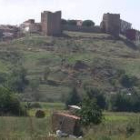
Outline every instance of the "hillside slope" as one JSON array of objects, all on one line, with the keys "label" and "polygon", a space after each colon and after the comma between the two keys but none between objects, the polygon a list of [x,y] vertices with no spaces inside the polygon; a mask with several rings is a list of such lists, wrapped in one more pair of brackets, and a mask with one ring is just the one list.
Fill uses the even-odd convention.
[{"label": "hillside slope", "polygon": [[[116,83],[118,82],[114,79],[118,79],[120,74],[124,70],[126,74],[140,78],[140,53],[139,48],[130,42],[122,38],[116,41],[112,36],[105,34],[98,34],[69,32],[65,32],[65,36],[61,37],[48,37],[37,35],[28,35],[22,38],[7,42],[0,42],[0,70],[1,74],[10,72],[12,67],[16,67],[22,65],[27,69],[28,75],[28,79],[32,81],[39,81],[38,91],[40,95],[40,100],[54,101],[59,100],[63,97],[64,98],[71,89],[72,86],[77,86],[82,94],[85,87],[88,86],[99,88],[105,91],[110,92],[115,91],[116,87],[121,87],[120,83]],[[33,92],[29,86],[25,91],[24,98],[30,98],[29,95]],[[45,75],[49,68],[49,73],[47,76],[47,80],[45,80]]]}]

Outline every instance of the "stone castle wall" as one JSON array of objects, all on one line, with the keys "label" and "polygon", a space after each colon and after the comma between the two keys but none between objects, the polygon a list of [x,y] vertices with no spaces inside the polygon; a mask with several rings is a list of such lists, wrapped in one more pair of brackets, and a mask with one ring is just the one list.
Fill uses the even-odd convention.
[{"label": "stone castle wall", "polygon": [[78,26],[66,25],[62,25],[62,30],[67,31],[81,32],[94,33],[101,33],[101,30],[99,26],[89,27]]},{"label": "stone castle wall", "polygon": [[45,12],[41,13],[41,19],[42,33],[45,35],[60,35],[62,33],[61,24],[61,11],[58,11],[54,13],[47,11],[43,11]]},{"label": "stone castle wall", "polygon": [[103,19],[101,23],[101,27],[100,25],[102,31],[106,33],[107,33],[111,34],[115,36],[119,36],[120,30],[120,14],[112,14],[108,13],[103,15]]}]

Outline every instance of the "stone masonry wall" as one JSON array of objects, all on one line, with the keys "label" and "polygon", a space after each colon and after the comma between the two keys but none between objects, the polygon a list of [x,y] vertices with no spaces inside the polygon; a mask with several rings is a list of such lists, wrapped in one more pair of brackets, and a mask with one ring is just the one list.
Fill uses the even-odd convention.
[{"label": "stone masonry wall", "polygon": [[101,22],[101,26],[100,26],[102,31],[106,33],[112,34],[113,35],[117,37],[119,36],[120,30],[120,14],[114,14],[106,13],[108,14],[104,14],[103,17],[103,21]]},{"label": "stone masonry wall", "polygon": [[41,19],[42,33],[45,35],[49,35],[51,36],[56,35],[60,35],[62,33],[61,24],[61,11],[58,11],[54,13],[47,11],[43,11],[45,12],[41,13]]}]

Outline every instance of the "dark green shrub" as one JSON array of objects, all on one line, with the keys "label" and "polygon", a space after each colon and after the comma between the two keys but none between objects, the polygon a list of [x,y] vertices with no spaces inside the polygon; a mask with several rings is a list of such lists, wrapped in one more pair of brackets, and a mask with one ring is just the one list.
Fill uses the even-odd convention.
[{"label": "dark green shrub", "polygon": [[76,20],[68,20],[67,23],[69,25],[76,26],[77,24]]},{"label": "dark green shrub", "polygon": [[91,20],[85,20],[84,22],[83,20],[82,26],[90,27],[95,25],[95,23]]},{"label": "dark green shrub", "polygon": [[45,112],[42,110],[37,110],[35,116],[38,118],[44,118],[45,116]]},{"label": "dark green shrub", "polygon": [[96,99],[91,99],[87,96],[88,97],[85,97],[81,103],[81,110],[78,111],[79,116],[80,114],[81,119],[81,123],[86,126],[90,125],[91,124],[98,124],[102,122],[103,114],[102,116],[102,111],[99,107],[96,102]]},{"label": "dark green shrub", "polygon": [[67,24],[67,20],[63,19],[61,19],[61,23],[62,25],[66,25]]},{"label": "dark green shrub", "polygon": [[65,102],[66,106],[67,108],[68,106],[69,105],[78,105],[81,101],[81,99],[76,88],[74,87],[70,93],[69,94],[66,100],[66,104]]},{"label": "dark green shrub", "polygon": [[9,89],[2,87],[0,87],[0,115],[9,115],[7,114],[12,115],[16,115],[18,116],[23,115],[27,115],[27,113],[26,109],[22,106],[21,106],[20,102],[15,94],[10,91]]},{"label": "dark green shrub", "polygon": [[89,97],[89,98],[93,99],[91,98],[95,98],[97,102],[97,104],[100,108],[105,109],[106,105],[106,100],[104,94],[106,93],[103,93],[100,89],[87,87],[86,89],[85,87],[86,92]]}]

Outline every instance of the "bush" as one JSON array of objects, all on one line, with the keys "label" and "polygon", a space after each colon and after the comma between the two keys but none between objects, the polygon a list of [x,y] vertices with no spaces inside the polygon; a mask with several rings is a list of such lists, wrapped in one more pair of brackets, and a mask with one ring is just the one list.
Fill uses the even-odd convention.
[{"label": "bush", "polygon": [[7,79],[7,83],[6,83],[8,87],[9,88],[13,91],[15,92],[19,92],[20,93],[24,91],[26,86],[30,83],[29,82],[26,77],[27,76],[27,72],[25,68],[21,67],[17,67],[13,69],[10,75]]},{"label": "bush", "polygon": [[122,85],[123,86],[127,88],[132,88],[130,87],[137,86],[138,85],[138,81],[137,77],[133,76],[131,76],[124,74],[126,75],[123,75],[120,81],[120,82]]},{"label": "bush", "polygon": [[98,105],[97,106],[96,99],[90,99],[88,96],[84,98],[81,104],[81,110],[79,110],[79,114],[81,118],[81,123],[86,126],[90,125],[91,124],[97,124],[101,123],[103,115],[102,116],[102,112]]},{"label": "bush", "polygon": [[38,118],[44,118],[45,116],[45,112],[42,110],[37,110],[35,116]]},{"label": "bush", "polygon": [[108,110],[114,111],[118,111],[125,112],[123,111],[130,112],[139,112],[140,110],[140,96],[138,91],[133,90],[133,92],[131,93],[120,93],[120,92],[110,96],[107,101],[108,105]]},{"label": "bush", "polygon": [[76,26],[77,24],[76,20],[68,20],[67,23],[69,25]]},{"label": "bush", "polygon": [[100,108],[105,109],[106,105],[106,100],[104,94],[106,93],[103,93],[100,89],[94,88],[85,88],[87,94],[91,99],[94,98],[96,99],[97,103],[97,104]]},{"label": "bush", "polygon": [[95,25],[95,23],[91,20],[85,20],[84,22],[83,20],[82,26],[90,27]]},{"label": "bush", "polygon": [[79,104],[81,100],[76,88],[74,87],[70,93],[69,94],[66,100],[66,104],[65,102],[66,106],[67,108],[68,106],[69,105],[78,105]]},{"label": "bush", "polygon": [[3,87],[0,87],[0,115],[9,115],[7,114],[12,115],[16,115],[18,116],[23,115],[27,115],[27,112],[25,108],[21,106],[21,105],[16,95],[9,90]]},{"label": "bush", "polygon": [[66,25],[67,24],[67,20],[63,19],[61,19],[61,23],[62,25]]}]

